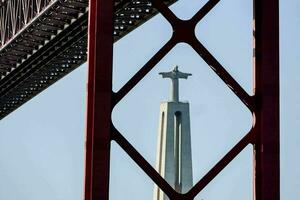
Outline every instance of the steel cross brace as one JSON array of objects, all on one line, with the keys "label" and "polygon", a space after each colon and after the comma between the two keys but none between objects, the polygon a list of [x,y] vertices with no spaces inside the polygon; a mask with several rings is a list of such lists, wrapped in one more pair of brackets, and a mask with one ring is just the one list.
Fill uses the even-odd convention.
[{"label": "steel cross brace", "polygon": [[[116,141],[121,147],[165,193],[172,200],[191,200],[213,179],[249,144],[254,144],[254,200],[279,200],[279,97],[279,26],[279,11],[278,0],[254,0],[254,68],[255,74],[254,95],[250,96],[197,39],[194,32],[196,24],[221,0],[210,0],[189,20],[182,20],[176,17],[161,0],[153,0],[153,5],[169,22],[174,30],[171,38],[116,94],[112,90],[112,47],[113,43],[112,38],[113,17],[112,13],[113,5],[112,0],[90,1],[89,32],[89,54],[88,58],[89,69],[87,125],[85,200],[108,199],[109,187],[109,170],[110,144],[112,140]],[[190,45],[248,108],[253,113],[253,127],[212,169],[185,194],[177,193],[156,171],[126,139],[116,130],[111,121],[111,112],[114,107],[175,45],[180,42],[184,42]]]}]

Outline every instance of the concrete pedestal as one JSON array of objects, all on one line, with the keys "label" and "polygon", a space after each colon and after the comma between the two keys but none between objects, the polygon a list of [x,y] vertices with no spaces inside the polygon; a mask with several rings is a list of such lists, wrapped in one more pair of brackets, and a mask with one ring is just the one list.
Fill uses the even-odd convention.
[{"label": "concrete pedestal", "polygon": [[[162,102],[160,106],[159,128],[158,133],[157,154],[156,169],[161,175],[176,191],[181,193],[185,193],[191,188],[193,183],[192,166],[191,143],[190,126],[189,103],[177,102]],[[154,200],[166,200],[169,198],[155,185],[154,192]]]}]

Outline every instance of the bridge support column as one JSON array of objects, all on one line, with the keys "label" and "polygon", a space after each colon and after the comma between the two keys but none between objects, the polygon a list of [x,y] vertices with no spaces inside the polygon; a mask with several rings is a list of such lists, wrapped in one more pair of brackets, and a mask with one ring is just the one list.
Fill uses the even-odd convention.
[{"label": "bridge support column", "polygon": [[108,200],[109,186],[109,165],[110,159],[111,109],[112,87],[112,66],[113,44],[113,0],[90,0],[89,5],[89,18],[88,41],[88,79],[87,116],[86,149],[85,178],[85,187],[84,200]]},{"label": "bridge support column", "polygon": [[255,98],[256,102],[255,117],[256,124],[255,127],[255,135],[256,135],[254,147],[255,160],[254,171],[255,171],[254,178],[255,189],[254,190],[254,200],[280,200],[280,185],[279,143],[279,0],[254,0],[254,37],[255,49],[254,53],[255,83]]}]

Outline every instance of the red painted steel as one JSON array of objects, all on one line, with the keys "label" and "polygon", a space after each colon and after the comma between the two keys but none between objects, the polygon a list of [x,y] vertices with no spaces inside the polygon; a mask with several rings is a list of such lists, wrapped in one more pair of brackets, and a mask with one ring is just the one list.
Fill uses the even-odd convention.
[{"label": "red painted steel", "polygon": [[279,0],[255,0],[254,6],[255,10],[254,19],[254,29],[255,52],[254,56],[255,80],[255,91],[256,109],[255,114],[256,122],[255,126],[256,136],[256,141],[254,146],[255,162],[254,168],[255,174],[255,200],[280,200],[280,182],[279,175],[280,171],[279,154]]},{"label": "red painted steel", "polygon": [[86,169],[85,192],[85,200],[108,200],[109,196],[109,176],[110,150],[111,120],[112,76],[113,33],[113,0],[91,0],[89,6],[89,27],[88,50],[88,63],[89,67],[88,88],[87,128],[86,143]]},{"label": "red painted steel", "polygon": [[[93,132],[93,124],[94,120],[93,117],[93,113],[94,97],[93,93],[94,87],[93,83],[94,77],[94,63],[95,53],[93,53],[95,48],[95,43],[91,41],[92,42],[88,41],[88,69],[87,98],[87,115],[86,130],[85,153],[85,175],[84,200],[90,200],[92,192],[91,188],[92,172],[92,160]],[[92,39],[90,38],[95,38],[95,21],[91,19],[95,19],[95,9],[89,9],[89,19],[88,36],[88,40]],[[89,4],[90,7],[95,7],[96,5],[96,1],[90,1]]]},{"label": "red painted steel", "polygon": [[[134,75],[117,93],[113,93],[111,88],[112,80],[112,0],[100,0],[90,2],[89,53],[89,74],[87,130],[85,200],[108,199],[109,185],[109,163],[110,141],[115,140],[122,148],[167,195],[172,200],[191,200],[213,179],[249,144],[254,144],[255,162],[255,182],[254,199],[259,200],[279,200],[279,73],[278,0],[255,0],[255,47],[255,93],[253,97],[249,95],[202,44],[197,39],[194,32],[196,24],[221,0],[210,0],[189,20],[179,20],[161,0],[153,0],[154,7],[169,21],[173,28],[173,34],[170,40]],[[111,116],[112,108],[179,42],[185,42],[191,45],[198,54],[248,108],[254,115],[254,127],[186,194],[180,194],[176,192],[117,130],[111,123]]]}]

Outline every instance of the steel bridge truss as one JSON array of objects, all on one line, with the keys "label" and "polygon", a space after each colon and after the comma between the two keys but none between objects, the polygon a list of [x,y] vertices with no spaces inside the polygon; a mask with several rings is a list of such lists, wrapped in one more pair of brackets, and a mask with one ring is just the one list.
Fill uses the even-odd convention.
[{"label": "steel bridge truss", "polygon": [[41,12],[56,1],[50,0],[7,0],[0,3],[0,30],[1,46],[5,45],[7,41],[11,39],[21,30],[33,20],[38,17]]},{"label": "steel bridge truss", "polygon": [[[1,37],[0,50],[0,120],[58,80],[82,64],[87,61],[87,37],[88,15],[88,0],[7,0],[0,4],[0,33]],[[114,42],[120,39],[146,21],[157,13],[150,0],[133,0],[129,1],[119,0],[114,0],[114,19],[113,34]],[[164,0],[169,5],[177,0]]]},{"label": "steel bridge truss", "polygon": [[[280,200],[279,183],[279,26],[279,0],[254,0],[254,10],[253,14],[254,24],[253,32],[254,40],[254,95],[250,96],[225,69],[222,65],[205,47],[195,36],[195,27],[214,7],[221,0],[210,0],[189,20],[182,20],[176,17],[164,2],[157,0],[152,1],[153,5],[167,20],[173,28],[173,34],[171,38],[135,75],[116,93],[112,91],[113,23],[113,4],[111,0],[91,1],[89,17],[88,62],[89,66],[87,122],[86,155],[85,200],[109,200],[109,182],[110,148],[111,141],[115,141],[171,200],[191,200],[209,184],[248,144],[252,144],[254,157],[254,190],[254,200]],[[155,65],[178,43],[184,42],[190,45],[207,64],[234,93],[253,114],[253,127],[222,159],[185,194],[177,193],[142,156],[113,125],[111,119],[112,110]]]}]

